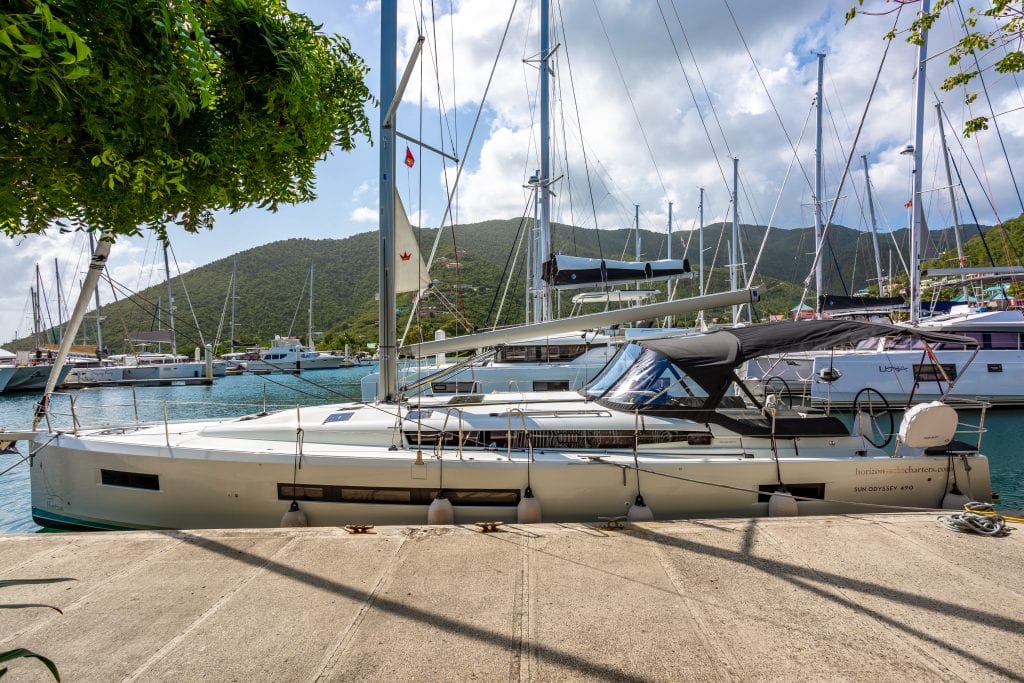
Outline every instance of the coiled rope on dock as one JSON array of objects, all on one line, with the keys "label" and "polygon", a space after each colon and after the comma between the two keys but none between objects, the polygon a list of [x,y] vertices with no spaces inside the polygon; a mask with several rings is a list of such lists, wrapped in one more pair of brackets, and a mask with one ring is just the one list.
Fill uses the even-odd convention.
[{"label": "coiled rope on dock", "polygon": [[960,533],[974,533],[989,536],[1007,536],[1013,528],[1005,526],[1007,519],[1014,521],[1024,521],[1017,518],[1007,518],[997,513],[991,504],[974,502],[966,504],[964,512],[939,517],[938,522],[948,529]]}]

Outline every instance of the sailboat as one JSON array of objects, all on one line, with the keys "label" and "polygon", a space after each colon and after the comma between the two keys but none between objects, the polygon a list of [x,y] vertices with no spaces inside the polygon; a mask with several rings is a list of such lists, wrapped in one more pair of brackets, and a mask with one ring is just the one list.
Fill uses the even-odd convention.
[{"label": "sailboat", "polygon": [[[724,515],[807,514],[938,506],[955,491],[981,501],[991,498],[987,459],[976,450],[953,441],[956,422],[954,409],[938,403],[904,419],[894,456],[872,444],[872,416],[862,415],[851,430],[833,417],[800,414],[774,402],[754,407],[731,392],[739,364],[770,349],[801,349],[848,342],[886,331],[883,326],[821,320],[812,326],[772,325],[629,343],[584,392],[403,399],[398,389],[395,285],[394,194],[397,12],[395,0],[381,2],[380,251],[380,380],[376,402],[334,404],[226,419],[62,429],[46,414],[48,429],[7,435],[31,440],[32,517],[42,526],[81,529],[250,527],[298,525],[594,520],[599,516],[632,520]],[[653,305],[671,314],[756,301],[756,292],[742,290]],[[565,320],[530,324],[519,332],[527,339],[555,331]],[[935,343],[964,339],[935,334],[927,336]]]}]

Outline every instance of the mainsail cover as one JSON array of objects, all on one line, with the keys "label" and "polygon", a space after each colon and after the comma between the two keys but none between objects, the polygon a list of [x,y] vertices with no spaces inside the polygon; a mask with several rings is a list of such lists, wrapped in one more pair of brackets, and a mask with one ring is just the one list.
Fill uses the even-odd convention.
[{"label": "mainsail cover", "polygon": [[650,261],[624,261],[553,254],[543,265],[543,278],[548,285],[558,287],[567,287],[658,279],[681,276],[690,272],[689,260],[665,259]]},{"label": "mainsail cover", "polygon": [[396,189],[394,196],[395,214],[395,293],[414,292],[426,289],[430,283],[426,267],[422,260],[417,241],[410,222],[399,195]]}]

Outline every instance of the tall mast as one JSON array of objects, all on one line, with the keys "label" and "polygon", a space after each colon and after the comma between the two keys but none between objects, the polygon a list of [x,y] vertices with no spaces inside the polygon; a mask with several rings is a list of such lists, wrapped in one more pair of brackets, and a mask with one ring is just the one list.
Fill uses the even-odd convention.
[{"label": "tall mast", "polygon": [[[103,347],[102,339],[101,320],[102,322],[100,300],[98,287],[97,286],[94,293],[95,301],[96,342],[98,356],[101,355]],[[95,240],[93,234],[89,233],[90,256],[94,256],[96,251],[95,246]]]},{"label": "tall mast", "polygon": [[[825,55],[818,52],[816,108],[815,178],[815,186],[813,202],[813,210],[815,234],[815,244],[816,254],[821,252],[822,233],[821,202],[823,191],[822,146],[823,124],[823,66]],[[823,293],[823,280],[822,259],[818,258],[815,267],[815,317],[821,319],[821,301]]]},{"label": "tall mast", "polygon": [[394,401],[397,393],[397,329],[395,315],[395,259],[394,236],[395,231],[394,182],[395,156],[393,122],[388,120],[388,113],[393,106],[396,93],[397,63],[397,0],[382,0],[381,5],[380,115],[379,176],[379,202],[380,212],[379,235],[379,331],[378,350],[380,362],[377,398],[381,401]]},{"label": "tall mast", "polygon": [[539,259],[534,265],[538,289],[537,300],[539,315],[535,315],[535,321],[551,320],[551,292],[541,278],[543,265],[551,252],[552,240],[550,217],[550,186],[551,182],[550,159],[550,95],[549,86],[550,70],[549,63],[550,51],[549,0],[541,0],[540,7],[540,77],[540,121],[541,139],[540,210],[540,222]]},{"label": "tall mast", "polygon": [[36,275],[35,302],[33,311],[34,341],[35,346],[38,350],[41,344],[40,336],[42,332],[43,328],[41,310],[41,277],[39,265],[37,262],[35,267]]},{"label": "tall mast", "polygon": [[313,322],[313,296],[314,274],[314,264],[311,262],[309,270],[309,295],[308,318],[308,347],[311,351],[315,349]]},{"label": "tall mast", "polygon": [[[966,259],[963,250],[960,222],[950,164],[949,153],[944,130],[943,115],[941,103],[936,102],[936,109],[938,121],[940,138],[942,143],[944,164],[954,225],[954,233],[958,258],[958,267],[962,268],[966,267]],[[966,302],[968,293],[967,286],[963,286],[963,294]]]},{"label": "tall mast", "polygon": [[[730,290],[737,290],[737,271],[738,265],[737,250],[739,229],[738,226],[738,166],[739,162],[738,157],[733,157],[733,193],[732,202],[733,206],[732,223],[732,238],[729,245],[730,259]],[[732,321],[734,325],[738,322],[738,305],[732,305]]]},{"label": "tall mast", "polygon": [[635,232],[635,260],[639,261],[641,258],[641,254],[642,248],[639,221],[639,205],[635,203],[635,216],[634,220]]},{"label": "tall mast", "polygon": [[167,242],[164,242],[163,249],[163,254],[165,266],[166,283],[168,302],[168,317],[171,340],[171,351],[172,355],[177,355],[175,326],[174,315],[174,303],[169,266],[168,247]]},{"label": "tall mast", "polygon": [[[918,53],[918,63],[916,79],[915,110],[915,132],[913,156],[914,160],[912,205],[912,222],[909,240],[910,253],[909,278],[910,324],[915,324],[919,321],[920,307],[920,265],[922,248],[923,204],[921,195],[922,189],[922,175],[923,124],[925,97],[927,54],[927,29],[925,24],[921,31]],[[921,0],[921,16],[926,15],[930,10],[930,0]]]},{"label": "tall mast", "polygon": [[873,199],[868,168],[867,155],[861,155],[863,163],[868,204],[871,223],[872,237],[876,269],[876,275],[879,291],[879,297],[884,296],[881,264],[876,222],[876,217],[873,203]]},{"label": "tall mast", "polygon": [[58,261],[54,257],[55,275],[57,294],[57,337],[55,341],[59,343],[63,341],[64,332],[63,317],[62,291]]},{"label": "tall mast", "polygon": [[699,190],[699,204],[698,232],[699,268],[699,294],[703,296],[705,292],[704,275],[704,258],[703,235],[704,213],[704,189],[702,186]]},{"label": "tall mast", "polygon": [[230,343],[231,351],[234,351],[236,336],[236,325],[235,321],[236,301],[235,303],[236,291],[237,261],[237,254],[233,256],[230,295],[231,312],[230,323]]},{"label": "tall mast", "polygon": [[668,204],[668,217],[667,240],[667,250],[666,257],[671,260],[672,244],[672,216],[673,202],[669,201]]}]

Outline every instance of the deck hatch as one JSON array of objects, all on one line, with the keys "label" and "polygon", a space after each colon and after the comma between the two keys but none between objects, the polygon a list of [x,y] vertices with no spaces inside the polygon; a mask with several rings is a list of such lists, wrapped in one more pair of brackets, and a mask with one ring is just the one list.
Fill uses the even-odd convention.
[{"label": "deck hatch", "polygon": [[105,485],[156,491],[160,491],[159,479],[158,475],[123,471],[101,469],[101,484]]},{"label": "deck hatch", "polygon": [[[433,488],[367,487],[337,485],[278,483],[278,500],[285,500],[369,504],[414,505],[428,505],[436,496],[439,489]],[[467,489],[444,489],[445,496],[455,506],[516,506],[520,499],[520,491],[516,489],[475,490]]]}]

